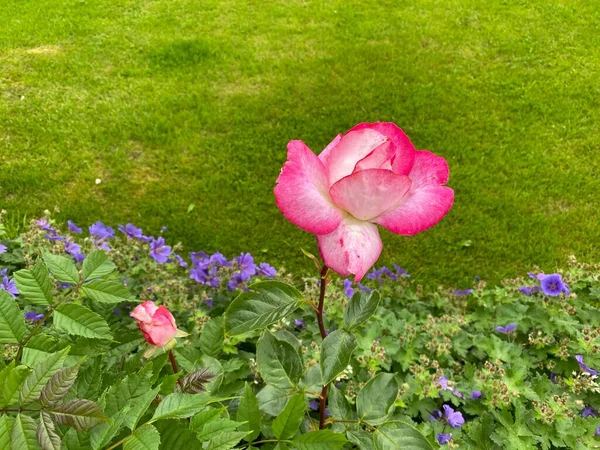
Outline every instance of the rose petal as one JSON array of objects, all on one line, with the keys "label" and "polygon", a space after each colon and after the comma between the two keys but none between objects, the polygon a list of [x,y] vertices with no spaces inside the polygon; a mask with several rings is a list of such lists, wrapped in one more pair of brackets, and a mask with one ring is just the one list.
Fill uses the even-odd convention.
[{"label": "rose petal", "polygon": [[398,174],[403,175],[407,175],[412,168],[415,158],[415,148],[408,137],[396,124],[389,122],[376,122],[374,123],[361,123],[352,128],[349,132],[354,131],[368,129],[374,130],[389,138],[395,147],[395,155],[393,163],[393,171]]},{"label": "rose petal", "polygon": [[342,137],[342,134],[338,134],[323,150],[319,155],[319,159],[327,166],[327,161],[330,153],[332,149],[336,147],[340,141]]},{"label": "rose petal", "polygon": [[395,145],[390,141],[386,141],[375,149],[368,155],[357,163],[354,169],[353,173],[363,170],[372,169],[385,169],[392,170],[392,162],[396,154]]},{"label": "rose petal", "polygon": [[277,206],[289,221],[308,232],[316,234],[327,234],[336,229],[342,218],[342,212],[331,203],[328,192],[327,170],[319,158],[301,141],[295,140],[288,143],[288,160],[284,165],[274,190]]},{"label": "rose petal", "polygon": [[369,220],[381,215],[393,209],[401,202],[403,197],[410,188],[411,180],[406,175],[396,175],[391,170],[377,169],[369,169],[354,173],[338,181],[331,187],[329,192],[334,203],[360,220]]},{"label": "rose petal", "polygon": [[375,264],[382,250],[382,245],[377,226],[371,223],[357,220],[351,217],[346,217],[335,231],[329,234],[317,236],[320,253],[326,265],[339,274],[344,277],[355,274],[355,282],[359,282],[370,268]]},{"label": "rose petal", "polygon": [[454,192],[451,188],[439,185],[448,182],[449,171],[446,160],[427,151],[417,151],[414,165],[409,177],[412,182],[412,186],[399,205],[393,210],[379,217],[374,221],[394,233],[405,235],[413,235],[432,227],[444,217],[452,206],[454,199]]},{"label": "rose petal", "polygon": [[334,148],[328,153],[325,164],[327,168],[329,177],[329,187],[342,178],[349,175],[354,171],[356,164],[371,153],[371,152],[389,139],[375,130],[367,129],[356,131],[351,131],[345,134]]},{"label": "rose petal", "polygon": [[129,315],[138,321],[143,322],[151,322],[154,314],[159,308],[151,301],[146,301],[133,308],[135,309]]}]

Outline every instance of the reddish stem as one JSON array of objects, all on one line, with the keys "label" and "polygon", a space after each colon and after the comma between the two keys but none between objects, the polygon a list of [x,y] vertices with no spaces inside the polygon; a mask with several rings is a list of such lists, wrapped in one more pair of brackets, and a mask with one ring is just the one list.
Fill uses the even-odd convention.
[{"label": "reddish stem", "polygon": [[[320,293],[318,306],[316,312],[316,314],[320,332],[322,339],[325,339],[327,335],[324,324],[323,317],[324,301],[327,283],[327,277],[328,267],[324,265],[321,271],[320,286]],[[319,426],[320,430],[325,428],[325,414],[327,399],[328,385],[324,385],[321,392],[320,401],[319,413],[320,415]]]},{"label": "reddish stem", "polygon": [[[178,373],[179,371],[178,367],[174,354],[172,350],[169,350],[169,357],[174,373]],[[182,385],[182,382],[180,378],[179,377],[177,381],[180,386]]]}]

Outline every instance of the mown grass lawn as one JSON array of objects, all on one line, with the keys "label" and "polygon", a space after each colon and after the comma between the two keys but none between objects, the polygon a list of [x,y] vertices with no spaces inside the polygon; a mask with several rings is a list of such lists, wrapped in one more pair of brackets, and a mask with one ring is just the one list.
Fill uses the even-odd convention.
[{"label": "mown grass lawn", "polygon": [[430,150],[449,159],[457,203],[438,227],[410,239],[382,231],[385,247],[382,262],[396,261],[425,284],[468,286],[474,274],[492,281],[521,274],[534,263],[550,271],[573,252],[583,260],[600,258],[600,33],[600,12],[595,1],[503,1],[471,0],[398,2],[382,0],[301,1],[149,0],[3,0],[0,6],[0,204],[16,217],[38,217],[45,208],[60,207],[59,217],[85,225],[99,219],[111,224],[130,221],[155,233],[165,224],[169,241],[182,240],[189,250],[221,251],[230,256],[247,250],[297,271],[310,269],[299,248],[316,251],[313,238],[285,221],[275,206],[272,191],[290,139],[301,139],[318,152],[337,134],[362,121],[393,121],[403,127],[418,148]]}]

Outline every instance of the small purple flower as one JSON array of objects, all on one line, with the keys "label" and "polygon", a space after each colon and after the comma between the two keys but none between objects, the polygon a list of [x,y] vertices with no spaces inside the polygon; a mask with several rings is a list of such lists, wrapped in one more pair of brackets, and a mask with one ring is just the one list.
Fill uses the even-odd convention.
[{"label": "small purple flower", "polygon": [[441,386],[443,390],[452,390],[452,387],[448,386],[448,378],[444,376],[441,376],[438,380],[438,382]]},{"label": "small purple flower", "polygon": [[465,422],[463,417],[460,412],[454,410],[451,406],[447,405],[443,405],[444,413],[444,417],[447,422],[451,427],[456,428],[461,427]]},{"label": "small purple flower", "polygon": [[2,281],[0,284],[0,289],[5,291],[14,298],[19,294],[19,291],[14,281],[14,280],[8,278],[7,273],[7,269],[3,269],[0,273],[2,277]]},{"label": "small purple flower", "polygon": [[473,400],[480,399],[482,396],[482,392],[477,390],[472,390],[471,397],[470,395],[471,400]]},{"label": "small purple flower", "polygon": [[309,406],[312,411],[316,412],[319,410],[320,402],[317,400],[312,400],[309,402]]},{"label": "small purple flower", "polygon": [[510,323],[512,324],[508,324],[505,326],[499,326],[495,328],[495,332],[496,331],[503,334],[509,334],[513,333],[516,329],[518,324],[514,323]]},{"label": "small purple flower", "polygon": [[370,293],[371,292],[374,290],[370,288],[365,286],[360,283],[358,283],[358,286],[359,290]]},{"label": "small purple flower", "polygon": [[594,436],[600,436],[600,426],[598,426],[595,431],[594,434]]},{"label": "small purple flower", "polygon": [[578,354],[580,355],[575,355],[575,358],[577,361],[581,370],[591,375],[598,375],[598,371],[595,370],[590,368],[584,363],[583,356],[583,355]]},{"label": "small purple flower", "polygon": [[166,263],[171,253],[171,247],[166,245],[165,244],[164,238],[160,237],[159,238],[151,242],[151,247],[150,256],[154,259],[160,264]]},{"label": "small purple flower", "polygon": [[306,326],[304,321],[300,319],[295,319],[294,321],[294,325],[297,327],[304,328]]},{"label": "small purple flower", "polygon": [[408,277],[406,278],[410,277],[410,276],[403,268],[398,265],[394,263],[393,265],[396,271],[399,276]]},{"label": "small purple flower", "polygon": [[7,251],[7,247],[4,245],[0,244],[0,254],[5,253]]},{"label": "small purple flower", "polygon": [[558,382],[557,378],[557,374],[550,371],[549,378],[551,382],[556,384]]},{"label": "small purple flower", "polygon": [[204,300],[205,304],[210,308],[212,308],[214,306],[214,302],[212,298],[208,298]]},{"label": "small purple flower", "polygon": [[83,232],[82,228],[81,228],[75,224],[75,223],[70,220],[68,220],[67,223],[68,228],[71,232],[75,234],[79,234]]},{"label": "small purple flower", "polygon": [[352,281],[349,279],[344,279],[343,284],[344,292],[347,297],[350,298],[353,296],[355,291],[354,290],[352,286]]},{"label": "small purple flower", "polygon": [[570,292],[569,288],[562,280],[562,276],[559,274],[551,274],[543,277],[540,282],[541,288],[545,295],[554,297],[558,296],[562,293],[568,295]]},{"label": "small purple flower", "polygon": [[70,241],[65,241],[65,252],[72,256],[77,262],[81,262],[85,259],[85,255],[81,252],[81,248],[80,245]]},{"label": "small purple flower", "polygon": [[130,223],[128,223],[124,226],[122,225],[118,225],[118,229],[130,239],[141,239],[143,236],[144,238],[142,229],[137,227]]},{"label": "small purple flower", "polygon": [[36,224],[43,230],[49,233],[53,236],[58,235],[58,233],[55,228],[52,227],[49,223],[47,219],[43,218],[36,221]]},{"label": "small purple flower", "polygon": [[470,295],[473,291],[473,289],[467,289],[463,290],[455,290],[454,293],[455,296],[466,296]]},{"label": "small purple flower", "polygon": [[450,433],[439,433],[441,434],[437,434],[436,437],[437,440],[440,445],[444,445],[448,443],[452,438],[452,434]]},{"label": "small purple flower", "polygon": [[518,291],[527,296],[531,296],[533,292],[532,287],[527,286],[523,286],[518,289]]},{"label": "small purple flower", "polygon": [[273,267],[267,263],[261,262],[259,265],[259,273],[266,277],[271,278],[275,277],[277,273],[277,270]]},{"label": "small purple flower", "polygon": [[431,420],[434,421],[441,420],[443,416],[442,412],[439,410],[435,410],[427,417]]},{"label": "small purple flower", "polygon": [[109,239],[114,237],[115,230],[99,221],[98,221],[90,226],[89,227],[89,232],[91,236],[97,240]]},{"label": "small purple flower", "polygon": [[43,319],[45,317],[44,314],[38,314],[35,312],[31,311],[25,313],[24,316],[26,320],[32,322],[36,322]]},{"label": "small purple flower", "polygon": [[531,272],[527,272],[528,276],[532,279],[539,281],[540,281],[546,276],[543,272],[538,274],[537,275]]},{"label": "small purple flower", "polygon": [[594,417],[598,415],[598,413],[594,408],[590,407],[585,407],[582,412],[581,416],[584,418],[590,417]]},{"label": "small purple flower", "polygon": [[238,257],[234,259],[238,264],[242,280],[247,281],[252,277],[250,276],[256,275],[257,271],[257,267],[254,263],[254,259],[250,253],[243,253]]},{"label": "small purple flower", "polygon": [[218,266],[228,266],[229,262],[225,256],[221,253],[220,252],[216,252],[207,259],[210,264],[214,264]]},{"label": "small purple flower", "polygon": [[188,263],[179,255],[175,255],[175,259],[179,265],[179,266],[183,268],[187,268],[188,267]]}]

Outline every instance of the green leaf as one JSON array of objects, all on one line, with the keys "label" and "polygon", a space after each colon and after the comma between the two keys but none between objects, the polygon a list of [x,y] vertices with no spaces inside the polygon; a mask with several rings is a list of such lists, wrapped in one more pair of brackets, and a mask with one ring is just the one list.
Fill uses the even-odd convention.
[{"label": "green leaf", "polygon": [[214,357],[220,353],[222,349],[224,341],[224,335],[223,320],[220,318],[216,318],[207,322],[204,326],[200,335],[199,342],[200,348],[204,354]]},{"label": "green leaf", "polygon": [[0,290],[0,344],[18,344],[23,338],[26,331],[25,322],[23,314],[12,297],[5,290]]},{"label": "green leaf", "polygon": [[187,422],[181,422],[173,420],[159,421],[156,426],[161,436],[161,441],[160,450],[202,450],[203,446],[196,437],[196,433],[188,429],[188,426]]},{"label": "green leaf", "polygon": [[161,387],[159,384],[157,387],[132,400],[131,405],[128,416],[125,420],[124,425],[130,429],[134,429],[140,419],[146,411],[152,402],[158,395]]},{"label": "green leaf", "polygon": [[257,398],[253,391],[251,386],[247,382],[245,385],[244,393],[240,400],[237,412],[236,420],[239,422],[246,422],[239,427],[239,431],[245,431],[250,433],[244,438],[247,442],[251,442],[257,438],[260,434],[261,417]]},{"label": "green leaf", "polygon": [[256,358],[259,372],[266,383],[283,389],[296,386],[302,375],[303,366],[301,358],[295,349],[288,342],[278,340],[266,329],[257,344]]},{"label": "green leaf", "polygon": [[359,290],[351,298],[344,312],[344,323],[347,330],[351,330],[366,322],[376,311],[381,297],[377,291],[367,292]]},{"label": "green leaf", "polygon": [[296,394],[290,398],[282,412],[274,419],[272,426],[272,431],[276,438],[280,440],[285,440],[293,437],[297,433],[302,422],[306,411],[306,402],[303,394]]},{"label": "green leaf", "polygon": [[297,289],[284,283],[273,281],[265,281],[256,283],[250,286],[251,291],[241,293],[230,305],[226,312],[225,329],[230,335],[237,335],[264,328],[276,322],[289,315],[300,306],[302,295]]},{"label": "green leaf", "polygon": [[114,304],[126,301],[135,301],[135,299],[126,287],[121,283],[108,280],[94,280],[83,285],[82,289],[89,298],[98,302],[108,304]]},{"label": "green leaf", "polygon": [[55,353],[59,349],[58,340],[56,337],[45,334],[35,334],[28,342],[24,348],[21,360],[21,363],[32,367],[40,361],[48,357],[49,354]]},{"label": "green leaf", "polygon": [[146,424],[135,430],[134,433],[123,442],[123,450],[158,450],[161,443],[160,434],[154,426],[150,424]]},{"label": "green leaf", "polygon": [[334,386],[331,386],[329,390],[328,406],[330,410],[332,417],[339,420],[353,420],[352,409],[345,396],[342,392]]},{"label": "green leaf", "polygon": [[335,433],[330,430],[319,430],[300,435],[298,438],[293,441],[295,450],[339,450],[343,448],[347,442],[347,440],[343,434]]},{"label": "green leaf", "polygon": [[30,403],[39,399],[41,393],[44,387],[55,373],[62,368],[65,360],[70,349],[70,346],[60,351],[52,354],[35,365],[32,372],[26,379],[19,393],[20,403],[23,405]]},{"label": "green leaf", "polygon": [[21,365],[15,367],[15,363],[14,360],[0,372],[0,391],[2,395],[0,395],[0,407],[4,407],[15,404],[19,402],[19,394],[22,384],[32,371],[29,367]]},{"label": "green leaf", "polygon": [[207,450],[229,450],[236,446],[239,442],[246,434],[246,432],[225,432],[215,437],[210,441],[208,445]]},{"label": "green leaf", "polygon": [[21,296],[32,304],[36,305],[49,306],[52,302],[52,284],[48,270],[40,258],[31,270],[25,269],[20,270],[14,273],[14,279]]},{"label": "green leaf", "polygon": [[63,283],[78,284],[80,280],[78,271],[74,263],[67,257],[52,254],[48,252],[44,252],[43,256],[47,267],[54,278]]},{"label": "green leaf", "polygon": [[257,399],[259,403],[259,409],[263,412],[271,416],[276,416],[285,408],[287,391],[270,385],[266,385],[257,395]]},{"label": "green leaf", "polygon": [[375,450],[373,439],[373,436],[369,433],[363,430],[349,430],[345,433],[348,440],[357,446],[361,450]]},{"label": "green leaf", "polygon": [[384,422],[388,416],[393,413],[395,400],[398,394],[398,385],[394,375],[389,373],[380,373],[368,381],[361,391],[357,395],[356,401],[358,417],[371,425],[378,425]]},{"label": "green leaf", "polygon": [[233,431],[237,429],[241,425],[239,422],[224,418],[205,424],[197,434],[198,439],[203,442],[208,441],[223,433]]},{"label": "green leaf", "polygon": [[195,415],[190,422],[190,429],[197,431],[200,431],[207,424],[216,420],[221,416],[221,414],[227,410],[227,408],[210,408],[206,410],[200,412]]},{"label": "green leaf", "polygon": [[420,431],[411,425],[401,422],[391,422],[383,425],[376,430],[374,434],[374,441],[376,450],[434,450],[431,444]]},{"label": "green leaf", "polygon": [[10,439],[11,431],[13,426],[14,418],[4,414],[0,416],[0,449],[8,449],[10,445]]},{"label": "green leaf", "polygon": [[78,432],[74,429],[70,429],[62,436],[63,444],[63,450],[90,450],[91,446],[89,439],[89,433],[87,432],[82,433]]},{"label": "green leaf", "polygon": [[102,251],[98,250],[89,254],[85,259],[82,266],[83,279],[87,281],[96,278],[100,278],[111,273],[116,269],[116,265],[108,259],[108,256]]},{"label": "green leaf", "polygon": [[110,418],[110,420],[93,427],[90,433],[90,442],[92,450],[98,450],[107,446],[123,427],[126,419],[127,419],[131,405],[127,404],[124,408]]},{"label": "green leaf", "polygon": [[11,433],[11,450],[39,450],[40,447],[37,441],[36,432],[37,434],[37,425],[34,419],[28,416],[22,414],[18,414],[14,421]]},{"label": "green leaf", "polygon": [[192,416],[199,412],[207,405],[213,402],[219,401],[219,399],[214,398],[207,394],[198,394],[172,393],[163,399],[157,408],[152,418],[152,422],[163,419],[184,418]]},{"label": "green leaf", "polygon": [[321,373],[323,380],[323,384],[328,384],[332,381],[349,365],[352,354],[356,346],[356,339],[346,331],[342,330],[335,330],[324,339],[321,348],[320,363]]},{"label": "green leaf", "polygon": [[52,406],[54,405],[64,398],[73,385],[77,377],[79,369],[78,364],[77,366],[67,367],[61,369],[52,375],[41,391],[40,400],[43,406]]},{"label": "green leaf", "polygon": [[54,424],[49,414],[44,411],[40,411],[40,422],[38,425],[36,433],[37,440],[43,450],[61,450],[62,444],[61,439],[56,432]]},{"label": "green leaf", "polygon": [[99,406],[93,401],[82,399],[75,399],[54,407],[48,411],[56,423],[63,425],[70,425],[78,431],[83,431],[88,430],[98,424],[109,420],[104,415]]},{"label": "green leaf", "polygon": [[58,329],[72,335],[81,336],[89,338],[102,339],[112,339],[112,335],[107,323],[101,316],[85,307],[74,303],[69,303],[65,304],[61,304],[56,310],[54,314],[54,326]]}]

